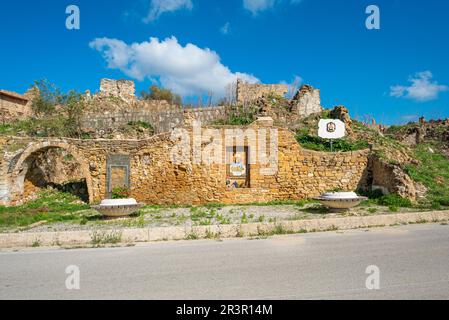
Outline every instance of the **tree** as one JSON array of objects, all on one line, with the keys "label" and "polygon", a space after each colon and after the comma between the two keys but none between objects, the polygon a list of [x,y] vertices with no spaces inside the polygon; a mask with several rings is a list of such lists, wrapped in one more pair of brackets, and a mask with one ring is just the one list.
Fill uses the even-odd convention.
[{"label": "tree", "polygon": [[57,105],[61,103],[61,92],[56,86],[45,79],[34,82],[34,87],[39,93],[33,97],[32,102],[32,107],[33,111],[37,117],[43,117],[48,116],[54,113]]},{"label": "tree", "polygon": [[152,85],[149,89],[148,93],[147,91],[142,91],[141,95],[144,100],[164,100],[172,104],[179,105],[183,104],[182,103],[182,99],[180,95],[174,93],[170,90],[168,89],[160,88],[156,85]]},{"label": "tree", "polygon": [[42,132],[46,135],[53,136],[76,137],[79,138],[82,134],[82,117],[88,102],[83,95],[73,90],[63,94],[61,90],[47,80],[40,80],[35,82],[34,86],[37,90],[37,94],[32,98],[32,108],[37,118],[34,121],[34,126],[37,130]]}]

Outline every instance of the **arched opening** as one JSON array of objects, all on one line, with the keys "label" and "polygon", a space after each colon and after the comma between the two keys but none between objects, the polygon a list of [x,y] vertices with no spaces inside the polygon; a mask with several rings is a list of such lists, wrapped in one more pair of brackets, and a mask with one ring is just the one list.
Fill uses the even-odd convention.
[{"label": "arched opening", "polygon": [[83,158],[79,154],[76,149],[64,144],[50,144],[40,143],[28,148],[22,153],[16,164],[13,175],[15,182],[15,193],[21,202],[34,198],[42,189],[52,188],[59,191],[73,194],[81,200],[87,203],[92,201],[91,179],[89,170]]},{"label": "arched opening", "polygon": [[82,171],[81,166],[71,154],[64,149],[60,148],[46,148],[34,153],[27,158],[27,170],[25,174],[24,183],[24,191],[23,195],[25,199],[31,197],[41,189],[53,188],[59,191],[73,194],[85,202],[89,201],[88,189],[86,179]]}]

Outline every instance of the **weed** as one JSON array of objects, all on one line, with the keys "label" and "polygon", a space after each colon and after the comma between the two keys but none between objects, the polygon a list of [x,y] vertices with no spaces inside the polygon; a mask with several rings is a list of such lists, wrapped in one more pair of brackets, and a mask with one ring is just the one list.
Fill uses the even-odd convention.
[{"label": "weed", "polygon": [[376,213],[378,210],[377,208],[368,208],[367,211],[372,214]]},{"label": "weed", "polygon": [[216,237],[216,234],[209,229],[206,230],[205,238],[208,239],[212,239]]},{"label": "weed", "polygon": [[95,246],[107,244],[116,244],[121,242],[122,236],[122,232],[120,231],[102,231],[94,230],[91,234],[91,244]]},{"label": "weed", "polygon": [[399,210],[399,208],[397,206],[391,205],[388,207],[390,212],[398,212]]},{"label": "weed", "polygon": [[40,247],[41,245],[41,243],[39,239],[37,239],[33,241],[32,246],[33,247]]},{"label": "weed", "polygon": [[123,227],[132,228],[141,228],[145,227],[145,217],[142,215],[136,218],[132,219],[128,219],[124,221],[123,221],[122,225]]},{"label": "weed", "polygon": [[193,229],[190,233],[186,234],[185,239],[186,240],[195,240],[199,239],[199,236]]},{"label": "weed", "polygon": [[241,226],[238,226],[236,232],[236,236],[237,238],[241,238],[245,235],[244,234],[242,230]]}]

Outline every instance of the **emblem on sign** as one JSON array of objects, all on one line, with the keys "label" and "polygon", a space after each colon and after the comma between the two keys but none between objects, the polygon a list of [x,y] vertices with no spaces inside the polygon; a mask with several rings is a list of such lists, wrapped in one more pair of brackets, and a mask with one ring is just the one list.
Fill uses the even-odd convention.
[{"label": "emblem on sign", "polygon": [[327,125],[327,132],[332,133],[336,131],[336,126],[334,122],[329,122]]}]

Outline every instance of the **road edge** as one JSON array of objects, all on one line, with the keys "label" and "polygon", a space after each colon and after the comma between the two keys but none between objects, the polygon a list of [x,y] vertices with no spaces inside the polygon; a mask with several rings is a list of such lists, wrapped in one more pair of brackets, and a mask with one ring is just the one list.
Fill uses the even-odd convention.
[{"label": "road edge", "polygon": [[0,249],[39,247],[91,247],[111,245],[132,245],[138,243],[175,240],[215,239],[250,237],[265,237],[273,235],[315,232],[344,230],[402,225],[422,223],[447,223],[449,219],[449,211],[432,211],[430,212],[420,212],[362,216],[341,217],[303,220],[282,221],[271,223],[257,223],[184,227],[137,228],[102,230],[81,231],[18,233],[10,233],[0,234]]}]

